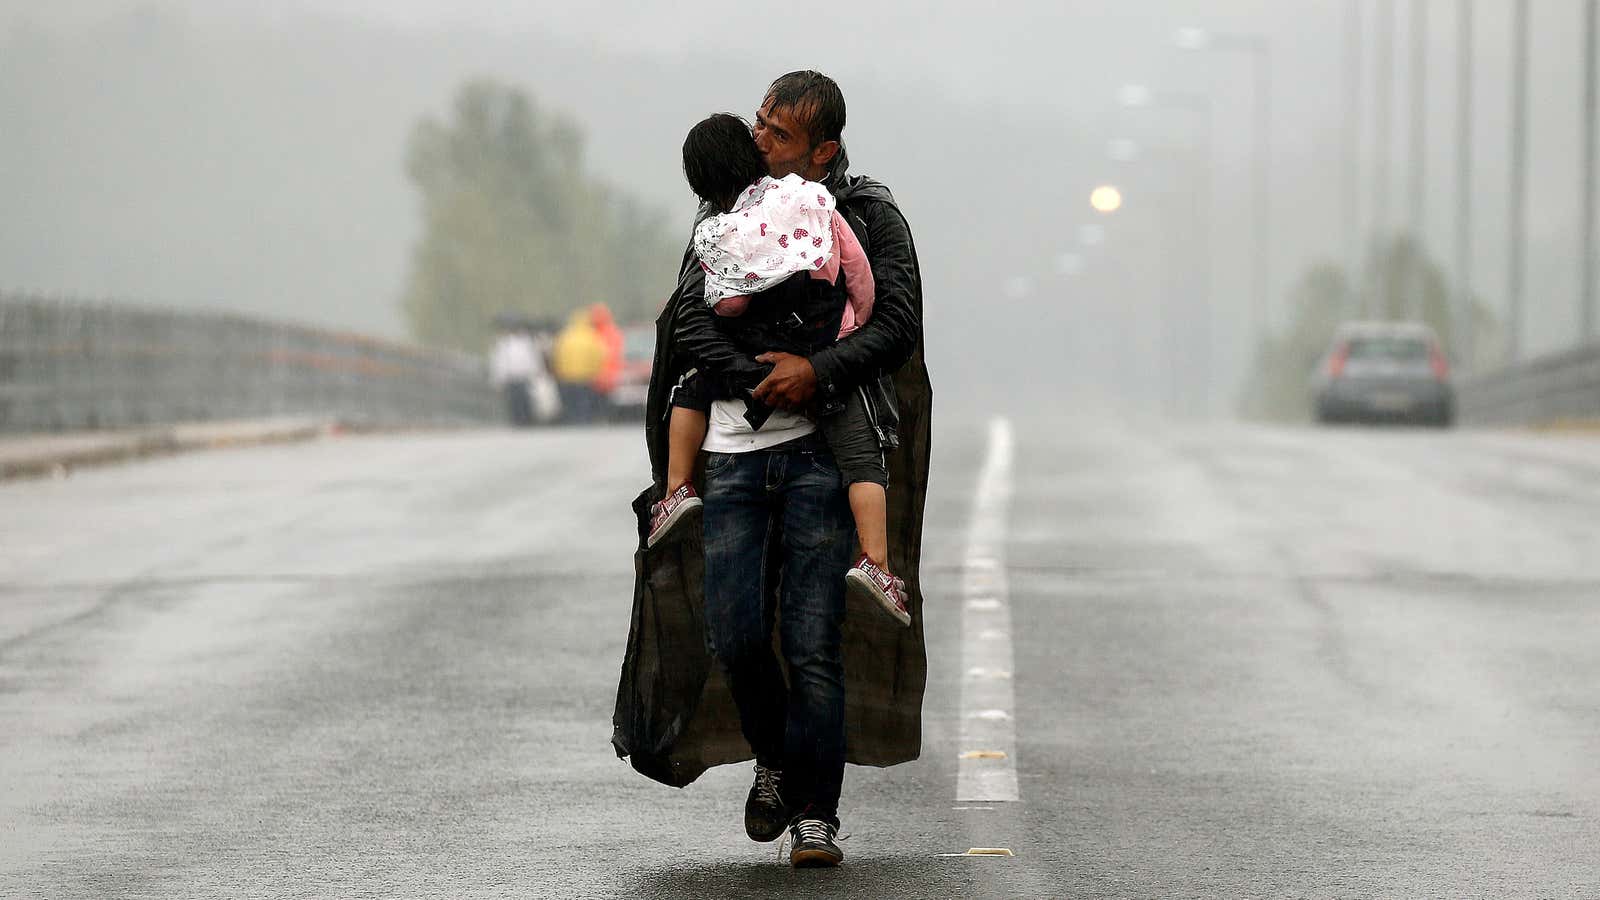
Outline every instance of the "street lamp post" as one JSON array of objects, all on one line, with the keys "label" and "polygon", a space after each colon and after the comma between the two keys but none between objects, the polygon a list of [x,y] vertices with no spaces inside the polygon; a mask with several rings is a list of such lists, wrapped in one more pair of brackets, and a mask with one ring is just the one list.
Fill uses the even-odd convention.
[{"label": "street lamp post", "polygon": [[1596,336],[1595,282],[1596,254],[1600,249],[1596,244],[1596,162],[1597,92],[1600,88],[1597,82],[1597,29],[1600,25],[1600,0],[1586,0],[1583,29],[1584,65],[1582,164],[1583,205],[1580,254],[1581,300],[1581,341],[1593,340]]},{"label": "street lamp post", "polygon": [[1427,31],[1426,0],[1411,0],[1410,35],[1412,46],[1410,70],[1410,194],[1409,225],[1413,249],[1407,272],[1404,308],[1408,316],[1421,320],[1426,312],[1423,294],[1424,287],[1426,136],[1426,102]]},{"label": "street lamp post", "polygon": [[1523,350],[1523,304],[1525,213],[1527,138],[1528,53],[1529,9],[1528,0],[1515,0],[1513,35],[1514,61],[1513,65],[1509,234],[1510,252],[1508,267],[1508,350],[1511,363],[1520,361]]},{"label": "street lamp post", "polygon": [[1359,307],[1357,273],[1360,267],[1360,151],[1362,30],[1359,0],[1346,0],[1346,35],[1344,130],[1344,171],[1343,233],[1347,293],[1344,312],[1346,316],[1353,315]]},{"label": "street lamp post", "polygon": [[1410,21],[1412,48],[1410,79],[1410,129],[1410,197],[1409,222],[1415,240],[1420,248],[1424,231],[1425,203],[1426,126],[1427,6],[1425,0],[1412,0]]},{"label": "street lamp post", "polygon": [[[1119,92],[1118,101],[1125,108],[1184,112],[1196,115],[1197,131],[1194,141],[1197,149],[1192,198],[1194,249],[1196,256],[1196,324],[1193,345],[1196,349],[1193,382],[1200,410],[1207,415],[1211,409],[1210,383],[1211,351],[1211,283],[1209,237],[1210,229],[1210,188],[1212,177],[1213,103],[1209,95],[1197,92],[1153,91],[1141,85],[1127,85]],[[1167,302],[1164,306],[1164,332],[1168,342],[1169,406],[1175,410],[1182,405],[1178,395],[1181,379],[1178,348],[1180,341],[1176,290],[1169,286]]]},{"label": "street lamp post", "polygon": [[[1144,353],[1139,337],[1141,331],[1136,320],[1139,304],[1124,302],[1115,305],[1110,316],[1110,338],[1105,349],[1114,354],[1120,354],[1127,372],[1140,376],[1147,374],[1139,371],[1147,366],[1152,382],[1159,363],[1154,353]],[[1125,202],[1122,190],[1113,183],[1101,183],[1092,189],[1089,196],[1089,205],[1099,219],[1108,220],[1119,215]],[[1086,248],[1099,248],[1106,240],[1106,226],[1098,221],[1080,225],[1079,241]],[[1096,255],[1111,264],[1111,268],[1129,287],[1124,299],[1132,298],[1137,280],[1127,268],[1106,254]],[[1138,405],[1143,403],[1142,390],[1136,386],[1147,383],[1142,376],[1123,381],[1122,387],[1129,402]],[[1138,148],[1130,144],[1122,149],[1137,156]],[[1116,356],[1106,362],[1112,367]],[[1113,155],[1112,148],[1108,146],[1108,155]]]},{"label": "street lamp post", "polygon": [[1175,33],[1174,42],[1180,49],[1199,51],[1204,50],[1245,52],[1253,62],[1254,126],[1254,181],[1253,198],[1254,244],[1252,299],[1253,326],[1257,342],[1266,339],[1270,326],[1268,297],[1270,270],[1270,233],[1268,193],[1270,174],[1271,55],[1269,41],[1260,34],[1227,34],[1213,33],[1201,28],[1184,28]]},{"label": "street lamp post", "polygon": [[1453,336],[1458,348],[1458,357],[1464,369],[1471,371],[1475,365],[1476,333],[1475,305],[1471,288],[1471,246],[1472,224],[1471,181],[1472,153],[1472,108],[1473,0],[1459,0],[1458,15],[1458,52],[1456,199],[1458,207],[1456,229],[1456,311],[1459,333]]},{"label": "street lamp post", "polygon": [[1374,142],[1375,157],[1373,231],[1380,247],[1388,229],[1388,203],[1391,185],[1389,173],[1391,106],[1394,73],[1393,56],[1394,30],[1394,11],[1393,0],[1378,0],[1375,15],[1376,40],[1375,109]]},{"label": "street lamp post", "polygon": [[[1108,250],[1108,223],[1120,215],[1121,202],[1114,204],[1114,208],[1103,208],[1112,191],[1101,190],[1110,187],[1121,201],[1121,191],[1109,184],[1100,184],[1091,194],[1090,204],[1096,220],[1078,224],[1076,245],[1058,255],[1056,261],[1057,274],[1065,278],[1088,280],[1110,274],[1116,281],[1115,289],[1098,293],[1108,306],[1099,313],[1105,317],[1095,340],[1082,348],[1082,353],[1074,359],[1081,363],[1086,357],[1091,367],[1100,367],[1107,373],[1101,382],[1114,386],[1121,400],[1130,405],[1139,405],[1143,399],[1133,385],[1140,383],[1140,379],[1116,378],[1111,373],[1128,374],[1130,367],[1142,364],[1142,358],[1134,353],[1135,325],[1133,318],[1136,304],[1127,301],[1140,293],[1143,270],[1136,272],[1119,259],[1120,253]],[[1099,204],[1093,198],[1098,195]]]}]

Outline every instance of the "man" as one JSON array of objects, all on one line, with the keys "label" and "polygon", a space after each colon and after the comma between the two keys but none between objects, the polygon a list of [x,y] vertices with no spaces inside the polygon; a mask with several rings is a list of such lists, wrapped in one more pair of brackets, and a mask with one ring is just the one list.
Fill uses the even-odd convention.
[{"label": "man", "polygon": [[[873,317],[847,341],[810,352],[749,353],[717,329],[706,306],[699,269],[687,255],[679,288],[658,322],[657,356],[646,429],[656,484],[634,503],[643,537],[649,503],[660,498],[666,456],[664,418],[671,377],[688,361],[714,375],[731,378],[762,372],[755,397],[777,410],[761,429],[740,429],[742,402],[717,417],[705,446],[724,450],[706,456],[703,551],[690,540],[639,551],[634,617],[618,700],[614,744],[641,772],[670,784],[685,785],[708,766],[756,755],[756,776],[745,809],[746,831],[754,840],[776,840],[788,826],[795,866],[836,865],[844,858],[836,839],[844,762],[887,765],[915,758],[920,751],[920,705],[925,676],[917,569],[926,478],[931,393],[921,358],[921,282],[910,232],[886,188],[868,179],[849,177],[842,141],[845,103],[835,82],[816,72],[794,72],[772,83],[757,113],[754,137],[773,177],[796,173],[827,186],[865,247],[878,287]],[[878,417],[880,441],[889,452],[891,555],[903,569],[914,618],[911,629],[888,631],[874,615],[846,617],[844,578],[855,542],[844,487],[814,423],[856,390],[864,390]],[[703,617],[705,638],[728,689],[721,688],[686,628]],[[771,644],[775,623],[788,673],[788,685]],[[730,694],[739,730],[730,737],[726,700]]]}]

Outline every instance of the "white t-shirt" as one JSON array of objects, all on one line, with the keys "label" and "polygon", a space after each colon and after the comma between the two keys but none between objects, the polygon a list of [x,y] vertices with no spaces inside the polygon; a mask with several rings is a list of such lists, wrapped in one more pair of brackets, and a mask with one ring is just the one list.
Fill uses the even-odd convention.
[{"label": "white t-shirt", "polygon": [[744,416],[746,406],[742,400],[714,400],[711,405],[707,433],[702,445],[703,450],[722,453],[740,453],[766,449],[816,431],[816,424],[805,415],[775,409],[759,430],[753,429]]},{"label": "white t-shirt", "polygon": [[531,337],[525,334],[507,334],[500,337],[495,343],[490,361],[491,377],[494,384],[503,385],[509,382],[530,380],[536,366],[536,355],[534,343]]}]

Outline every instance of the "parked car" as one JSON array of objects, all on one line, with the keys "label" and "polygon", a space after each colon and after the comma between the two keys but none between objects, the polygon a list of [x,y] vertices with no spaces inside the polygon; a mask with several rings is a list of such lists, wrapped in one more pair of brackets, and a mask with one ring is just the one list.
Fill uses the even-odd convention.
[{"label": "parked car", "polygon": [[1320,423],[1359,422],[1398,422],[1447,427],[1454,423],[1455,399],[1447,358],[1434,331],[1422,323],[1354,322],[1339,326],[1312,382],[1316,417]]},{"label": "parked car", "polygon": [[617,384],[609,395],[609,417],[611,421],[634,423],[643,421],[654,354],[655,327],[652,323],[623,327],[623,363]]}]

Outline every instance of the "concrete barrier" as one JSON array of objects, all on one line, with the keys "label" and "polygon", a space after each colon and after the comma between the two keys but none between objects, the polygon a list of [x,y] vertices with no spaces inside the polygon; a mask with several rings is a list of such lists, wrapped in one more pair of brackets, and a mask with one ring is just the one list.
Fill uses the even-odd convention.
[{"label": "concrete barrier", "polygon": [[1462,424],[1493,425],[1548,425],[1600,422],[1600,342],[1542,357],[1497,371],[1472,376],[1458,381],[1458,413]]},{"label": "concrete barrier", "polygon": [[82,468],[199,450],[306,441],[342,432],[342,424],[331,420],[292,417],[278,419],[197,423],[163,426],[0,437],[0,481],[18,478],[63,476]]},{"label": "concrete barrier", "polygon": [[29,433],[132,427],[173,423],[311,416],[373,426],[473,424],[499,421],[502,401],[489,384],[485,361],[468,355],[387,342],[358,335],[226,314],[158,310],[128,305],[0,296],[0,432]]}]

